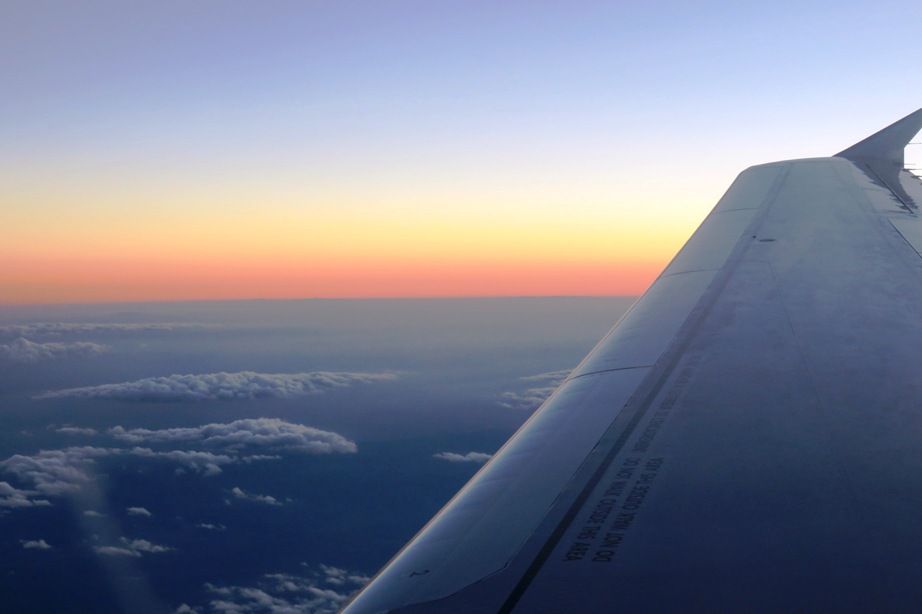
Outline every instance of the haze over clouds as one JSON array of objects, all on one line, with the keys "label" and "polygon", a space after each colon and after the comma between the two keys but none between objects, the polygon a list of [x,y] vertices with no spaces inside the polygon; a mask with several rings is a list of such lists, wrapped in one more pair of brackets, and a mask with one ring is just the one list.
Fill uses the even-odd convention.
[{"label": "haze over clouds", "polygon": [[0,325],[0,336],[18,336],[57,335],[81,333],[135,332],[154,331],[170,331],[186,329],[213,328],[218,325],[204,324],[174,323],[81,323],[59,322],[37,323]]},{"label": "haze over clouds", "polygon": [[451,462],[462,463],[473,463],[480,464],[484,463],[492,457],[492,454],[471,451],[465,454],[461,454],[452,452],[440,452],[433,455],[434,458]]},{"label": "haze over clouds", "polygon": [[354,453],[357,449],[356,444],[336,433],[322,430],[273,418],[239,419],[229,423],[213,423],[197,427],[172,428],[155,430],[138,428],[129,430],[117,425],[107,432],[117,439],[131,443],[193,442],[209,447],[220,447],[235,451],[255,447],[315,454],[338,453]]},{"label": "haze over clouds", "polygon": [[567,377],[571,373],[570,369],[543,373],[519,378],[522,382],[536,382],[544,385],[534,386],[521,391],[511,391],[503,392],[500,396],[499,404],[510,409],[525,410],[533,410],[540,406]]},{"label": "haze over clouds", "polygon": [[109,350],[108,346],[89,342],[51,342],[41,343],[33,342],[23,337],[19,338],[9,344],[0,344],[0,362],[19,363],[26,364],[71,357],[84,357],[103,353]]},{"label": "haze over clouds", "polygon": [[391,373],[333,372],[317,372],[270,374],[245,371],[233,373],[224,372],[204,374],[188,374],[146,378],[128,382],[73,388],[46,392],[34,397],[40,399],[68,398],[109,399],[125,401],[152,402],[227,400],[272,398],[290,398],[321,393],[333,389],[396,379],[396,375]]}]

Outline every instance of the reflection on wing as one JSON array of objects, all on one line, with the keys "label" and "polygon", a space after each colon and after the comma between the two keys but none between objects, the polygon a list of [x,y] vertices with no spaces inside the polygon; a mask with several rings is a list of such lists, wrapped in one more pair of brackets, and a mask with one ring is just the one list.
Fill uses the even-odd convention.
[{"label": "reflection on wing", "polygon": [[922,127],[922,109],[833,157],[787,161],[753,167],[743,172],[656,282],[497,455],[394,558],[347,608],[348,612],[577,611],[613,607],[626,611],[680,609],[908,609],[920,606],[922,480],[922,318],[922,183],[903,169],[903,148]]}]

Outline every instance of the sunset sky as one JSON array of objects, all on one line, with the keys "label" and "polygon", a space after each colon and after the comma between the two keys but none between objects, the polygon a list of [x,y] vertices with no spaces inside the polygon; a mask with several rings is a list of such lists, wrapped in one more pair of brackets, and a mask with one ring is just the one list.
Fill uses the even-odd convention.
[{"label": "sunset sky", "polygon": [[[778,159],[832,154],[922,105],[918,63],[921,5],[902,2],[651,3],[510,1],[162,2],[46,2],[4,1],[0,28],[0,225],[0,304],[247,298],[638,294],[647,286],[745,166]],[[908,149],[908,159],[922,161],[922,146]]]}]

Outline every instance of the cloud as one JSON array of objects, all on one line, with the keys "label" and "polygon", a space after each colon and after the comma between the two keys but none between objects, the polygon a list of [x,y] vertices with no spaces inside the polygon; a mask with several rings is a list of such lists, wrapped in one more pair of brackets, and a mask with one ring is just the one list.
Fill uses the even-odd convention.
[{"label": "cloud", "polygon": [[194,526],[203,529],[213,531],[222,531],[226,530],[226,526],[222,524],[204,523],[199,523]]},{"label": "cloud", "polygon": [[363,575],[353,573],[341,568],[321,564],[320,567],[324,577],[324,581],[330,584],[341,586],[350,584],[362,586],[368,583],[371,578]]},{"label": "cloud", "polygon": [[71,435],[84,435],[89,436],[96,435],[97,431],[92,428],[77,427],[69,426],[55,428],[55,432]]},{"label": "cloud", "polygon": [[48,550],[54,548],[47,543],[43,538],[38,540],[20,540],[21,545],[25,549]]},{"label": "cloud", "polygon": [[499,404],[505,407],[520,410],[532,410],[541,405],[570,374],[571,370],[560,370],[558,371],[548,372],[520,378],[520,381],[540,383],[544,385],[534,386],[521,391],[509,391],[501,393]]},{"label": "cloud", "polygon": [[201,451],[172,450],[168,451],[155,451],[148,448],[135,447],[127,451],[121,452],[143,458],[168,460],[178,463],[182,469],[200,473],[205,476],[213,476],[222,473],[221,466],[239,462],[250,462],[254,460],[263,460],[275,458],[266,456],[238,457]]},{"label": "cloud", "polygon": [[150,511],[143,507],[133,507],[127,507],[126,510],[127,514],[131,516],[137,516],[150,517],[153,515]]},{"label": "cloud", "polygon": [[[201,426],[163,429],[128,429],[118,426],[108,430],[109,435],[128,444],[145,444],[125,447],[74,446],[50,450],[42,450],[30,455],[16,454],[0,462],[0,471],[14,476],[30,488],[25,491],[6,482],[0,482],[0,508],[20,508],[51,505],[47,498],[74,493],[94,479],[94,465],[101,459],[116,456],[164,461],[178,464],[177,472],[193,472],[207,477],[220,474],[227,465],[275,460],[282,457],[265,452],[289,452],[311,454],[355,453],[358,449],[355,443],[336,433],[271,418],[237,420],[227,423],[212,423]],[[154,449],[163,444],[173,447],[189,444],[208,449]],[[142,508],[128,508],[128,514],[143,515]]]},{"label": "cloud", "polygon": [[5,481],[0,481],[0,510],[15,508],[40,507],[45,507],[51,505],[49,500],[39,498],[35,498],[38,493],[32,490],[22,490],[14,487]]},{"label": "cloud", "polygon": [[124,332],[164,331],[204,328],[214,328],[218,325],[206,324],[180,323],[82,323],[60,322],[46,322],[42,323],[0,325],[0,336],[22,336],[78,334],[95,333]]},{"label": "cloud", "polygon": [[37,492],[47,496],[55,496],[76,491],[91,479],[86,470],[96,459],[113,454],[113,450],[88,446],[52,450],[42,450],[31,456],[17,454],[0,463],[0,469],[15,476],[24,481],[32,484]]},{"label": "cloud", "polygon": [[[287,614],[298,612],[321,614],[331,614],[340,610],[348,601],[352,595],[369,581],[368,577],[336,567],[322,565],[303,575],[280,573],[265,574],[254,586],[222,586],[209,583],[204,588],[215,597],[208,603],[209,611],[230,614]],[[184,612],[202,611],[183,604],[187,608]]]},{"label": "cloud", "polygon": [[480,464],[484,463],[492,457],[492,454],[471,451],[465,454],[461,454],[452,452],[440,452],[433,455],[434,458],[451,462],[462,463],[473,463]]},{"label": "cloud", "polygon": [[237,499],[260,503],[272,506],[281,506],[283,503],[274,497],[267,495],[261,495],[253,493],[249,493],[238,487],[231,488],[231,494]]},{"label": "cloud", "polygon": [[229,423],[213,423],[195,427],[172,428],[155,430],[147,429],[126,429],[118,425],[107,432],[118,440],[139,444],[190,442],[207,447],[218,447],[237,452],[247,449],[259,448],[283,451],[296,451],[310,454],[353,453],[357,451],[357,444],[336,433],[322,430],[273,418],[238,419]]},{"label": "cloud", "polygon": [[127,382],[75,388],[46,392],[35,397],[39,399],[68,398],[87,398],[142,402],[162,402],[281,398],[290,398],[321,393],[332,389],[395,379],[395,375],[390,373],[314,372],[282,374],[268,374],[246,371],[234,373],[189,374],[147,378]]},{"label": "cloud", "polygon": [[75,357],[83,357],[103,353],[109,350],[108,346],[87,342],[76,342],[68,343],[56,342],[38,343],[30,341],[23,336],[10,343],[6,344],[0,344],[0,362],[27,364],[31,364],[43,361]]},{"label": "cloud", "polygon": [[101,555],[129,557],[138,558],[145,554],[155,554],[169,552],[174,550],[174,548],[155,544],[147,540],[141,539],[129,539],[121,537],[119,546],[95,546],[94,551]]},{"label": "cloud", "polygon": [[14,455],[0,463],[0,471],[16,476],[20,480],[33,486],[33,490],[19,490],[4,482],[0,482],[0,507],[24,507],[50,504],[47,500],[34,498],[59,496],[75,492],[94,479],[90,470],[98,459],[114,456],[129,456],[148,459],[164,460],[177,463],[184,469],[207,476],[219,474],[223,465],[263,458],[259,457],[241,458],[208,452],[175,450],[157,451],[141,447],[127,448],[108,448],[83,446],[51,450],[42,450],[32,455]]},{"label": "cloud", "polygon": [[105,514],[103,514],[97,511],[93,510],[85,510],[83,513],[84,516],[94,518],[100,518],[105,517]]}]

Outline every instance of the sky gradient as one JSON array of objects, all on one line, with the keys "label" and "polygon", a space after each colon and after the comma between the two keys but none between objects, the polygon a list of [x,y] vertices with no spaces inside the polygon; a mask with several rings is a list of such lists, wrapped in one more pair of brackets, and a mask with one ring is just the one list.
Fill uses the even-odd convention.
[{"label": "sky gradient", "polygon": [[[584,2],[235,2],[71,3],[7,2],[0,30],[0,184],[0,219],[6,234],[0,246],[0,304],[243,298],[638,294],[646,287],[745,166],[777,159],[832,154],[920,106],[922,90],[916,65],[921,8],[907,3],[794,2],[736,4]],[[922,147],[909,147],[907,158],[922,161]]]}]

